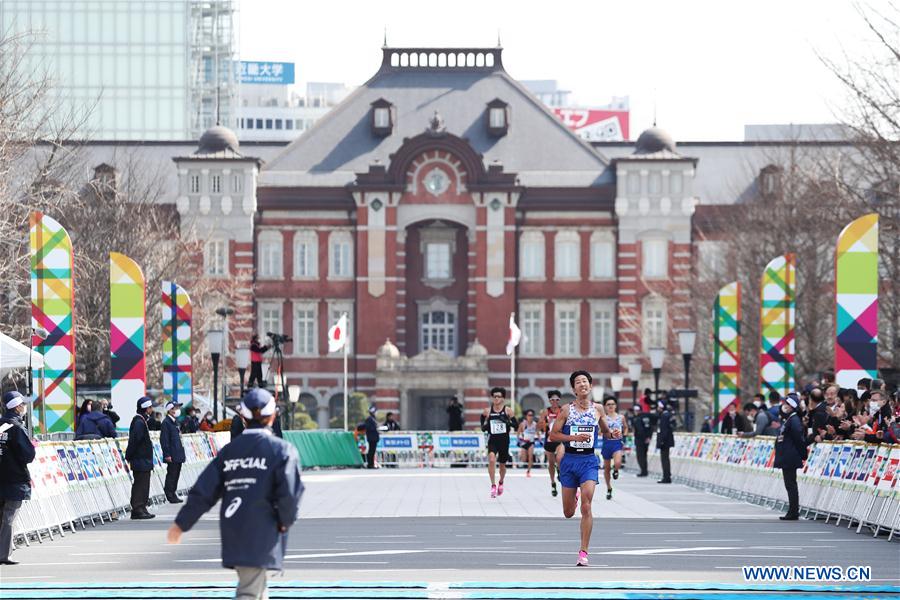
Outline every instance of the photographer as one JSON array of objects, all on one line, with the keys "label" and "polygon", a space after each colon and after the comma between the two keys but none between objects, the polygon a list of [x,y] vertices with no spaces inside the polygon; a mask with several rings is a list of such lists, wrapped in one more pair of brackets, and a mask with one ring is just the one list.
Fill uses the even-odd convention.
[{"label": "photographer", "polygon": [[265,346],[261,345],[257,333],[251,337],[250,348],[250,355],[251,359],[250,374],[247,386],[249,388],[253,386],[253,382],[257,381],[257,386],[261,388],[265,387],[262,375],[262,368],[263,354],[269,350],[269,346]]}]

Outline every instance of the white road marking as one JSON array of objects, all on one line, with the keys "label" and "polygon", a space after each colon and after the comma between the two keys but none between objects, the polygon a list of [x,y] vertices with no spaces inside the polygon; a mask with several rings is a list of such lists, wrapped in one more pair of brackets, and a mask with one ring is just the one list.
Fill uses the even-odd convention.
[{"label": "white road marking", "polygon": [[15,580],[36,579],[54,579],[56,576],[8,576],[4,575],[3,580]]},{"label": "white road marking", "polygon": [[336,539],[359,539],[374,538],[378,539],[393,538],[413,538],[417,535],[409,534],[403,534],[401,535],[371,535],[349,536],[335,536]]},{"label": "white road marking", "polygon": [[357,556],[372,556],[395,555],[421,553],[427,552],[424,550],[375,550],[373,551],[340,552],[313,554],[288,555],[283,558],[288,559],[322,558]]},{"label": "white road marking", "polygon": [[369,565],[385,565],[389,563],[386,561],[337,561],[295,560],[286,560],[283,562],[306,565],[315,564],[331,564],[354,565],[368,564]]},{"label": "white road marking", "polygon": [[81,553],[73,553],[69,556],[116,556],[139,555],[147,555],[154,554],[158,555],[165,554],[171,554],[171,551],[143,551],[141,552],[103,552]]},{"label": "white road marking", "polygon": [[82,562],[44,562],[40,563],[40,567],[47,566],[58,566],[81,565],[97,565],[122,564],[118,561],[86,561]]},{"label": "white road marking", "polygon": [[704,532],[626,532],[622,535],[702,535]]},{"label": "white road marking", "polygon": [[611,555],[634,555],[638,556],[649,555],[687,552],[692,552],[718,550],[737,550],[741,547],[688,547],[686,548],[658,548],[631,550],[621,550],[600,552],[596,554]]}]

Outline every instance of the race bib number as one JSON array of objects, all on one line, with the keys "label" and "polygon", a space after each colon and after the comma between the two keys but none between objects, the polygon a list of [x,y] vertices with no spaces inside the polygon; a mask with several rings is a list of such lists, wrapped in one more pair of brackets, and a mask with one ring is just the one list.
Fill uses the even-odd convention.
[{"label": "race bib number", "polygon": [[505,422],[497,420],[491,420],[490,423],[490,434],[492,435],[503,434],[507,433],[507,425]]},{"label": "race bib number", "polygon": [[570,447],[580,449],[589,449],[593,448],[594,444],[595,429],[593,426],[577,425],[572,425],[570,428],[570,435],[589,434],[589,440],[583,442],[573,441],[570,442]]}]

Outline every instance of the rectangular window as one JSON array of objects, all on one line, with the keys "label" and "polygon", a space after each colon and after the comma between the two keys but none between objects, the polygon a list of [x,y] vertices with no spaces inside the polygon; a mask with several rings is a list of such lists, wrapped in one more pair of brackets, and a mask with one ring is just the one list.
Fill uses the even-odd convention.
[{"label": "rectangular window", "polygon": [[665,305],[661,302],[655,301],[645,303],[643,311],[643,323],[644,347],[645,351],[655,347],[666,348],[666,312]]},{"label": "rectangular window", "polygon": [[232,175],[232,192],[237,193],[243,193],[243,179],[244,177],[242,173]]},{"label": "rectangular window", "polygon": [[227,267],[227,242],[223,240],[211,240],[206,243],[204,259],[206,274],[210,276],[222,276],[226,275]]},{"label": "rectangular window", "polygon": [[544,329],[543,306],[539,305],[521,306],[521,326],[523,337],[521,351],[523,355],[532,356],[543,356],[545,351],[544,348]]},{"label": "rectangular window", "polygon": [[724,274],[726,261],[725,259],[723,243],[716,241],[705,240],[697,243],[698,259],[697,270],[697,274],[700,280],[705,281],[714,281]]},{"label": "rectangular window", "polygon": [[374,117],[374,126],[377,128],[386,128],[390,127],[390,115],[389,111],[390,109],[386,107],[380,108],[375,108]]},{"label": "rectangular window", "polygon": [[190,177],[190,193],[195,194],[200,193],[200,176],[196,174],[192,174]]},{"label": "rectangular window", "polygon": [[259,321],[259,325],[260,329],[259,334],[261,339],[265,339],[267,332],[282,333],[284,328],[282,318],[282,304],[267,304],[260,304]]},{"label": "rectangular window", "polygon": [[282,262],[282,242],[278,239],[266,239],[259,242],[259,271],[260,277],[267,278],[281,278],[283,275]]},{"label": "rectangular window", "polygon": [[275,122],[275,130],[279,130],[283,129],[283,120],[281,119],[276,119]]},{"label": "rectangular window", "polygon": [[421,350],[431,349],[446,353],[451,356],[456,356],[456,315],[452,312],[441,310],[430,310],[423,313],[421,317]]},{"label": "rectangular window", "polygon": [[249,129],[254,129],[254,119],[246,119],[246,128]]},{"label": "rectangular window", "polygon": [[577,239],[573,240],[557,241],[555,251],[555,279],[577,279],[580,275],[580,249]]},{"label": "rectangular window", "polygon": [[273,127],[273,120],[271,119],[266,119],[265,122],[265,129],[271,130]]},{"label": "rectangular window", "polygon": [[545,260],[544,245],[540,239],[536,238],[527,238],[523,237],[521,251],[521,277],[529,279],[543,279]]},{"label": "rectangular window", "polygon": [[288,130],[293,130],[294,120],[292,119],[286,119],[285,122],[285,128]]},{"label": "rectangular window", "polygon": [[611,305],[593,306],[592,324],[593,328],[592,335],[593,339],[592,348],[592,354],[599,356],[606,356],[614,354],[615,338],[615,307]]},{"label": "rectangular window", "polygon": [[256,125],[256,129],[263,129],[263,120],[261,119],[255,119]]},{"label": "rectangular window", "polygon": [[[330,275],[335,278],[348,278],[352,276],[352,271],[351,242],[348,236],[341,236],[336,239],[331,240],[331,253]],[[332,238],[336,237],[333,234]]]},{"label": "rectangular window", "polygon": [[307,279],[316,278],[318,273],[318,259],[317,234],[313,231],[306,231],[304,232],[296,232],[294,240],[294,277],[300,279]]},{"label": "rectangular window", "polygon": [[430,280],[446,280],[450,278],[451,274],[451,245],[447,242],[431,242],[426,244],[426,278]]},{"label": "rectangular window", "polygon": [[501,129],[506,127],[506,109],[501,107],[495,107],[490,109],[489,117],[490,121],[490,128]]},{"label": "rectangular window", "polygon": [[642,241],[642,272],[644,277],[651,278],[668,278],[668,241],[663,239],[651,239]]},{"label": "rectangular window", "polygon": [[591,254],[592,278],[597,279],[612,279],[615,275],[615,246],[612,240],[601,239],[599,240],[594,240],[591,245]]},{"label": "rectangular window", "polygon": [[294,353],[300,355],[314,355],[316,352],[316,314],[315,305],[309,304],[295,305],[295,324],[294,347]]},{"label": "rectangular window", "polygon": [[211,175],[211,192],[216,194],[221,193],[221,175]]},{"label": "rectangular window", "polygon": [[557,323],[556,340],[556,354],[563,356],[573,356],[578,354],[579,344],[579,306],[576,304],[558,304],[556,307],[556,319]]}]

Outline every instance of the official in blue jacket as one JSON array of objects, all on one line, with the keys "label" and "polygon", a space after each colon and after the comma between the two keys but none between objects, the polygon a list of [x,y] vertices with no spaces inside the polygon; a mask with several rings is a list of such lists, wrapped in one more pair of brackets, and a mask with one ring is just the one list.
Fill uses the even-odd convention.
[{"label": "official in blue jacket", "polygon": [[181,404],[170,400],[166,405],[167,414],[161,425],[160,442],[163,458],[167,468],[164,490],[168,502],[177,504],[183,502],[177,495],[178,483],[182,466],[186,459],[179,424],[177,419],[180,414]]},{"label": "official in blue jacket", "polygon": [[781,411],[784,418],[780,433],[776,437],[774,467],[782,469],[784,484],[787,492],[789,508],[786,514],[779,519],[784,520],[797,520],[799,516],[799,495],[797,481],[797,469],[802,468],[804,462],[807,458],[807,448],[802,421],[797,412],[799,404],[799,397],[794,393],[789,393],[782,401]]},{"label": "official in blue jacket", "polygon": [[35,458],[35,447],[24,425],[23,419],[27,411],[28,399],[16,391],[9,391],[3,397],[3,404],[6,412],[0,422],[0,565],[14,565],[19,563],[10,559],[12,549],[12,524],[17,511],[21,508],[23,502],[31,498],[31,479],[28,466]]},{"label": "official in blue jacket", "polygon": [[222,543],[222,565],[237,571],[239,581],[236,593],[237,598],[267,598],[266,570],[281,570],[287,543],[287,531],[297,518],[300,499],[304,488],[301,481],[298,454],[292,445],[274,436],[271,427],[276,415],[276,404],[270,393],[255,387],[246,394],[239,408],[247,426],[243,433],[223,448],[201,474],[189,493],[186,505],[180,510],[168,532],[168,542],[178,544],[183,532],[190,530],[200,518],[221,499],[219,524]]}]

